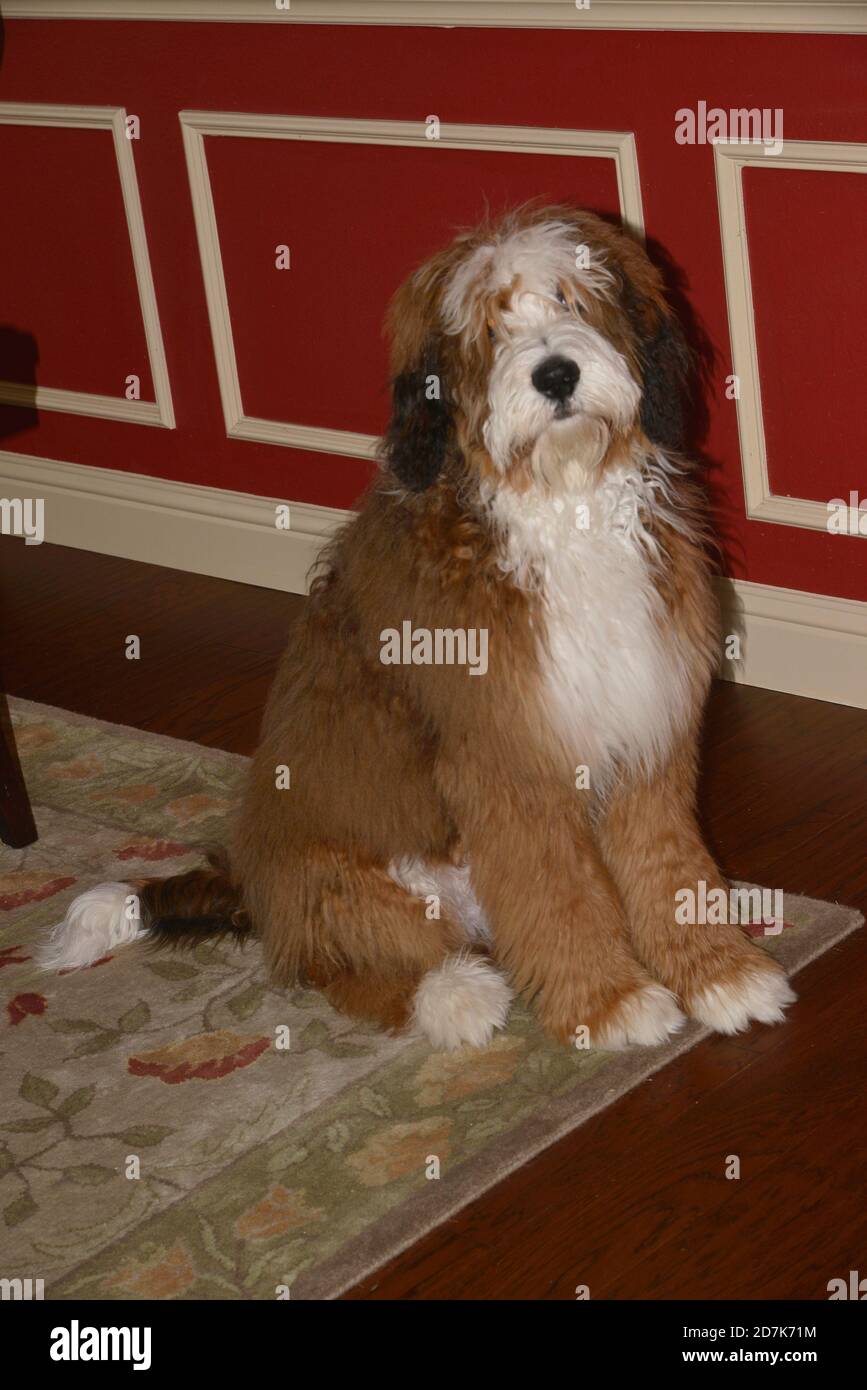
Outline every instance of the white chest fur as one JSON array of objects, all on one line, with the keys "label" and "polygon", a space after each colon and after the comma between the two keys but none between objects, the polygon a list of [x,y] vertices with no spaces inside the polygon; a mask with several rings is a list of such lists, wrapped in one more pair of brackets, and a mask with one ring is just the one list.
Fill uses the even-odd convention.
[{"label": "white chest fur", "polygon": [[538,633],[546,712],[570,759],[589,768],[591,786],[602,790],[615,762],[648,770],[664,758],[687,710],[687,687],[683,659],[653,580],[653,546],[641,520],[654,499],[637,469],[623,468],[605,475],[597,487],[574,486],[556,495],[542,486],[520,494],[501,486],[491,500],[491,511],[502,537],[503,567],[521,587],[537,589],[545,628]]}]

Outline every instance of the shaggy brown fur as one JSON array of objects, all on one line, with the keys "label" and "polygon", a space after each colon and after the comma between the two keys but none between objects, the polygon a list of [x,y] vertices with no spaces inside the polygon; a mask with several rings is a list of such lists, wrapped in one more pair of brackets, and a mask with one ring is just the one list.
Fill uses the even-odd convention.
[{"label": "shaggy brown fur", "polygon": [[[694,812],[698,728],[717,650],[715,610],[700,527],[655,526],[662,557],[657,581],[685,656],[691,707],[688,733],[655,776],[623,775],[602,804],[576,796],[573,767],[545,731],[536,597],[503,577],[495,540],[477,503],[480,483],[496,476],[483,441],[491,344],[503,302],[480,295],[473,323],[460,337],[443,332],[440,298],[453,268],[494,233],[485,226],[434,257],[398,291],[389,314],[396,414],[385,441],[385,467],[363,505],[323,555],[308,604],[279,667],[230,849],[230,874],[207,870],[142,890],[144,923],[162,918],[161,936],[183,937],[183,917],[198,937],[218,919],[239,929],[251,923],[277,981],[317,983],[337,1006],[393,1029],[406,1025],[421,977],[465,943],[458,922],[426,919],[425,906],[390,879],[386,866],[403,855],[446,864],[469,858],[476,893],[493,927],[493,953],[519,991],[534,998],[543,1024],[557,1039],[570,1040],[579,1024],[600,1029],[625,999],[654,978],[674,991],[687,1009],[698,990],[776,968],[736,927],[679,928],[674,921],[674,892],[703,878],[710,888],[724,883],[701,839]],[[587,318],[619,349],[644,391],[639,422],[611,439],[606,463],[613,463],[636,440],[676,445],[685,354],[656,270],[636,242],[599,219],[565,209],[538,209],[515,215],[513,228],[555,216],[568,222],[614,276],[611,296],[584,298]],[[469,679],[461,666],[382,665],[380,634],[409,618],[416,627],[489,630],[489,669],[484,679]],[[702,505],[691,483],[674,478],[674,506],[694,523]],[[501,486],[528,487],[527,459],[517,456]],[[431,371],[444,383],[444,401],[427,403],[419,386]],[[291,790],[276,789],[276,768],[291,768]],[[579,283],[562,287],[568,298],[582,293]]]}]

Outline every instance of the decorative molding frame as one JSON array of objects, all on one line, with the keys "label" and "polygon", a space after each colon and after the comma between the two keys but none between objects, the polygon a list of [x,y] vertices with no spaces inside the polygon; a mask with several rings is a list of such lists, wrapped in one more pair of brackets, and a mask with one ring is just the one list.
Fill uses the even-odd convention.
[{"label": "decorative molding frame", "polygon": [[[46,541],[53,543],[295,593],[306,593],[308,571],[322,548],[351,513],[334,508],[290,502],[291,530],[277,531],[274,508],[286,502],[240,493],[0,451],[0,497],[44,498]],[[721,580],[717,582],[726,632],[740,634],[743,654],[740,662],[722,662],[724,677],[745,684],[867,709],[867,603],[740,581]]]},{"label": "decorative molding frame", "polygon": [[644,226],[635,136],[626,132],[574,131],[529,127],[443,124],[439,140],[427,140],[423,122],[325,118],[184,110],[179,112],[226,431],[229,437],[354,457],[372,458],[377,443],[376,436],[336,429],[328,429],[254,417],[244,412],[213,198],[205,149],[205,137],[214,136],[454,149],[488,150],[613,159],[615,167],[621,211],[624,222],[643,238]]},{"label": "decorative molding frame", "polygon": [[122,107],[97,107],[10,102],[0,102],[0,124],[65,128],[111,130],[127,225],[155,398],[152,402],[42,386],[0,381],[0,404],[33,405],[39,410],[49,410],[173,429],[175,420],[167,367],[131,143],[126,136],[126,110]]},{"label": "decorative molding frame", "polygon": [[794,498],[773,493],[770,486],[762,406],[748,240],[744,205],[742,171],[745,166],[867,173],[867,144],[785,140],[781,155],[767,156],[762,145],[715,143],[714,154],[722,248],[732,352],[732,368],[740,383],[740,399],[736,402],[747,518],[827,532],[828,515],[827,504],[814,499]]},{"label": "decorative molding frame", "polygon": [[587,10],[577,11],[573,0],[356,0],[292,0],[289,11],[278,11],[273,0],[5,0],[4,13],[7,18],[113,19],[267,23],[411,25],[574,29],[701,30],[856,33],[867,32],[867,14],[861,0],[814,0],[810,3],[775,0],[747,4],[742,0],[593,0]]}]

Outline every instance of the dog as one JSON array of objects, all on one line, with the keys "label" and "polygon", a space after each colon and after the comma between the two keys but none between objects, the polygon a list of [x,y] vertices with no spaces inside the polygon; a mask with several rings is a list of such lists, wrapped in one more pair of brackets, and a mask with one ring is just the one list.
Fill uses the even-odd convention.
[{"label": "dog", "polygon": [[391,420],[380,449],[381,468],[359,511],[328,546],[268,699],[261,736],[227,852],[204,867],[164,881],[100,885],[75,899],[44,957],[50,968],[80,968],[134,937],[179,946],[223,933],[259,938],[275,981],[319,987],[335,1008],[391,1031],[416,1030],[437,1049],[485,1046],[505,1023],[516,992],[531,1000],[551,1038],[606,1049],[662,1044],[689,1016],[722,1033],[779,1021],[794,996],[780,967],[735,925],[684,925],[675,918],[678,891],[727,887],[702,838],[695,811],[699,725],[720,648],[703,498],[681,453],[690,354],[658,273],[636,239],[588,212],[530,206],[463,235],[416,270],[395,294],[387,319],[393,376]]}]

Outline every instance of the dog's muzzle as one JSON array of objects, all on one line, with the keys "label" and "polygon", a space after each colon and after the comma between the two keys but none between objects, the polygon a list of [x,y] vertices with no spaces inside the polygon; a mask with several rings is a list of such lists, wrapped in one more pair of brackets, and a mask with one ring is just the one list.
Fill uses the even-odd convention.
[{"label": "dog's muzzle", "polygon": [[556,354],[545,359],[532,371],[531,378],[534,388],[545,397],[559,404],[566,402],[572,395],[578,382],[580,373],[577,365],[570,359]]}]

